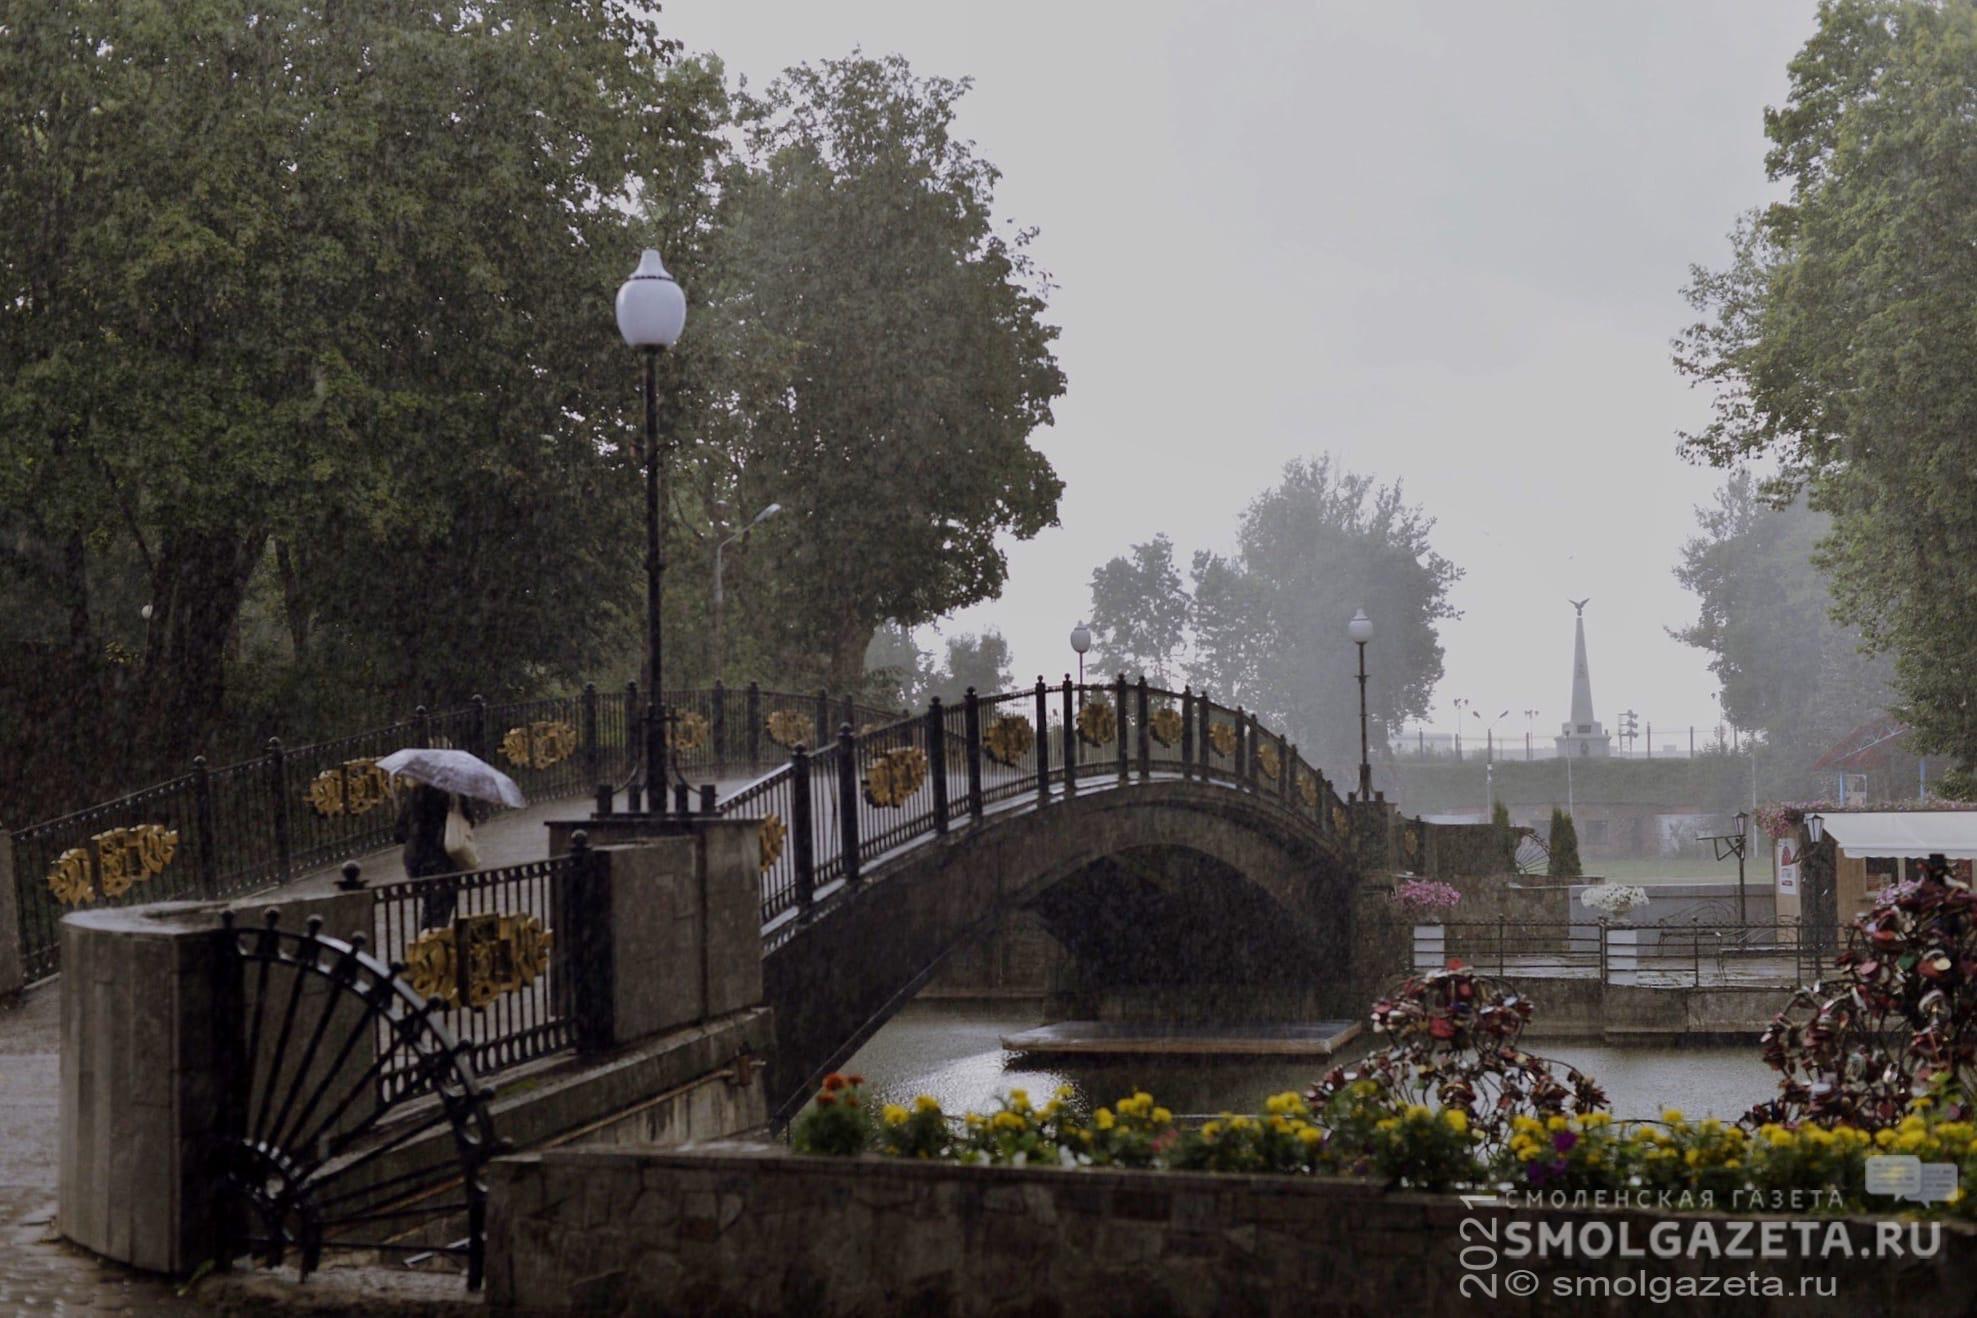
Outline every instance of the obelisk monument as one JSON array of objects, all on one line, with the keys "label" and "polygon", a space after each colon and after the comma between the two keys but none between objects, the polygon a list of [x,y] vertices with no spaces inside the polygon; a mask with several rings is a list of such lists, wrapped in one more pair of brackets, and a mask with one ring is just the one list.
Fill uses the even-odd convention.
[{"label": "obelisk monument", "polygon": [[1583,615],[1588,599],[1570,601],[1576,610],[1570,722],[1562,724],[1560,735],[1555,739],[1558,756],[1605,757],[1610,755],[1610,739],[1594,716]]}]

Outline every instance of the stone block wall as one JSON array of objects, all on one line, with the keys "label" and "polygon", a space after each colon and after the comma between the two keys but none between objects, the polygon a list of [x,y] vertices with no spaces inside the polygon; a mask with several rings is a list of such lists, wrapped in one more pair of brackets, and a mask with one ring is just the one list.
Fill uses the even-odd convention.
[{"label": "stone block wall", "polygon": [[[1877,1223],[1840,1220],[1858,1256],[1851,1259],[1673,1257],[1644,1259],[1607,1253],[1511,1261],[1475,1248],[1514,1216],[1533,1226],[1627,1230],[1637,1243],[1658,1226],[1696,1221],[1646,1210],[1466,1208],[1458,1197],[1387,1193],[1371,1183],[1310,1178],[988,1167],[910,1161],[804,1158],[760,1146],[720,1145],[672,1151],[567,1151],[502,1159],[491,1166],[488,1301],[494,1313],[739,1314],[1228,1314],[1232,1313],[1555,1314],[1623,1311],[1597,1298],[1561,1297],[1556,1287],[1586,1279],[1777,1277],[1787,1298],[1745,1300],[1730,1310],[1710,1299],[1666,1306],[1675,1313],[1943,1313],[1977,1287],[1977,1229],[1947,1225],[1929,1257],[1873,1257]],[[1799,1298],[1799,1280],[1831,1276],[1839,1296],[1826,1308]],[[1465,1274],[1497,1282],[1497,1303],[1483,1303]],[[1537,1295],[1503,1289],[1514,1272],[1532,1279]]]}]

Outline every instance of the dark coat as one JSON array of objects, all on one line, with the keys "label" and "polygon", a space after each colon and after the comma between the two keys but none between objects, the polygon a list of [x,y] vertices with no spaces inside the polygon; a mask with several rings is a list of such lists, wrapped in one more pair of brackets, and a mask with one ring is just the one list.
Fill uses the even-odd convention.
[{"label": "dark coat", "polygon": [[452,794],[425,784],[415,784],[406,795],[400,809],[395,836],[404,845],[403,858],[405,872],[409,878],[454,872],[458,867],[445,852],[446,818],[457,802],[470,823],[476,818],[471,803]]}]

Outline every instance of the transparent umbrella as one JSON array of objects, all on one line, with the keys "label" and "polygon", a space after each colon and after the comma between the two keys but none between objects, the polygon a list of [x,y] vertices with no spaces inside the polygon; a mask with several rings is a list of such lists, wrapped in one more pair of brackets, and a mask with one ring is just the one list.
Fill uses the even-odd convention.
[{"label": "transparent umbrella", "polygon": [[390,774],[403,776],[455,794],[517,808],[528,804],[521,790],[509,776],[469,752],[442,748],[404,748],[376,760],[377,767]]}]

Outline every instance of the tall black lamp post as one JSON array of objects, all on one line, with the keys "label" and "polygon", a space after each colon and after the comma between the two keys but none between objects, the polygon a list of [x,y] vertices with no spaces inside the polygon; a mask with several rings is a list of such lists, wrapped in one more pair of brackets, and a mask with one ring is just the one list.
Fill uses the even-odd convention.
[{"label": "tall black lamp post", "polygon": [[664,567],[664,453],[659,442],[656,390],[657,354],[676,343],[684,327],[686,304],[682,290],[665,268],[658,250],[645,249],[636,270],[617,292],[616,309],[618,324],[626,344],[644,353],[644,456],[646,480],[647,658],[648,665],[643,780],[649,811],[662,812],[665,806],[664,744],[665,740],[661,620],[662,583]]},{"label": "tall black lamp post", "polygon": [[1348,627],[1349,638],[1356,644],[1358,651],[1358,676],[1360,704],[1361,760],[1359,771],[1359,796],[1362,801],[1370,801],[1372,794],[1368,724],[1366,646],[1373,636],[1373,624],[1363,608],[1357,610]]}]

